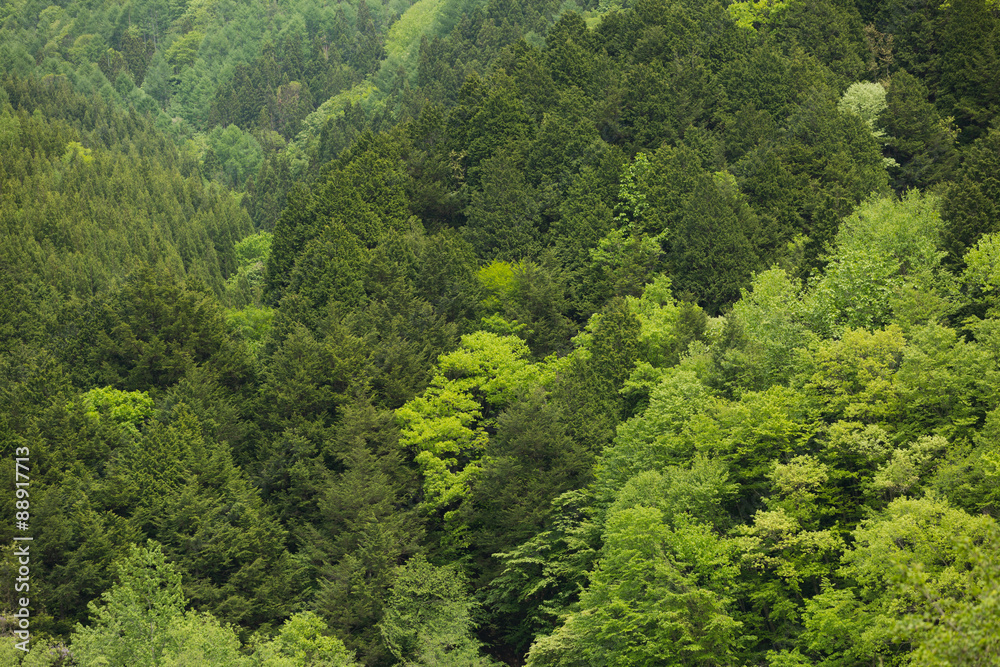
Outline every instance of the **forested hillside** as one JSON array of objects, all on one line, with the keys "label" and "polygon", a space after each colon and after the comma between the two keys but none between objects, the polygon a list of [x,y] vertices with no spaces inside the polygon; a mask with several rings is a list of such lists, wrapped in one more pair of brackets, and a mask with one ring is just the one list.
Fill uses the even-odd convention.
[{"label": "forested hillside", "polygon": [[13,0],[0,9],[0,474],[10,481],[0,506],[0,665],[454,667],[996,665],[1000,651],[1000,8],[995,0],[600,0],[240,0]]}]

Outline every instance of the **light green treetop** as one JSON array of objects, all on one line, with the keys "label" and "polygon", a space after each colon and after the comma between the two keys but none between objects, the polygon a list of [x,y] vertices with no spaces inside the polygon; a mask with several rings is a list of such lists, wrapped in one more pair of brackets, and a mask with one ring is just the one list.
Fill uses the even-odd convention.
[{"label": "light green treetop", "polygon": [[81,395],[79,402],[88,418],[96,422],[107,421],[118,427],[122,432],[138,438],[140,427],[155,415],[154,401],[146,392],[117,390],[109,386],[90,390]]},{"label": "light green treetop", "polygon": [[521,393],[532,387],[547,384],[553,371],[544,365],[532,364],[528,359],[530,352],[526,343],[517,337],[480,331],[463,337],[459,349],[439,357],[437,373],[426,391],[399,408],[396,413],[401,427],[400,444],[416,452],[415,458],[424,475],[425,505],[429,508],[444,508],[468,496],[470,482],[482,469],[482,457],[488,441],[487,429],[492,423],[492,417]]},{"label": "light green treetop", "polygon": [[847,327],[872,329],[885,326],[905,315],[909,326],[939,319],[953,308],[954,282],[940,265],[946,253],[940,249],[943,225],[935,197],[911,191],[898,201],[882,198],[868,201],[842,222],[824,274],[813,281],[804,299],[804,317],[814,330],[821,335],[837,335]]},{"label": "light green treetop", "polygon": [[729,5],[728,10],[730,17],[739,27],[756,33],[756,25],[764,25],[770,22],[771,18],[784,10],[791,4],[791,0],[748,0],[735,2]]},{"label": "light green treetop", "polygon": [[338,638],[325,634],[328,625],[315,613],[308,611],[293,615],[283,624],[277,636],[271,641],[260,645],[254,655],[254,663],[266,667],[358,667],[351,653]]},{"label": "light green treetop", "polygon": [[325,635],[326,625],[314,612],[295,614],[283,626],[274,640],[259,644],[252,656],[243,653],[241,643],[233,628],[222,624],[210,614],[184,610],[186,603],[181,587],[181,576],[173,565],[167,561],[159,545],[151,541],[144,547],[132,546],[127,556],[115,564],[120,582],[103,595],[101,604],[91,602],[93,621],[89,626],[78,625],[72,636],[71,649],[76,664],[86,667],[202,667],[206,665],[221,667],[356,667],[353,657],[339,639]]}]

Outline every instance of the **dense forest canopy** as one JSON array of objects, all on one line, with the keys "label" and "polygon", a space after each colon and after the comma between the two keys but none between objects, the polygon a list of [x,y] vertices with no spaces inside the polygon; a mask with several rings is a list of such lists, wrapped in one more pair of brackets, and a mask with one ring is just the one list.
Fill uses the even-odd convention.
[{"label": "dense forest canopy", "polygon": [[[1000,650],[1000,85],[1000,5],[994,0],[621,0],[339,0],[60,0],[13,0],[0,9],[0,469],[29,483],[0,496],[8,520],[0,531],[0,665],[642,666],[993,665]],[[17,587],[24,549],[30,535],[30,590]]]}]

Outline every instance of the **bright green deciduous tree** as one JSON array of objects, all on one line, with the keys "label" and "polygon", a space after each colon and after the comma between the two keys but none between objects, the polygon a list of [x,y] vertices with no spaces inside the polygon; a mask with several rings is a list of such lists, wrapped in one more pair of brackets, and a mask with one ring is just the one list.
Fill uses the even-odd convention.
[{"label": "bright green deciduous tree", "polygon": [[487,428],[500,410],[523,392],[544,381],[543,368],[528,362],[528,346],[518,338],[481,331],[463,337],[461,348],[439,358],[437,374],[426,391],[400,408],[397,413],[401,426],[400,445],[416,451],[416,460],[425,475],[424,500],[428,508],[447,508],[468,496],[470,482],[481,470],[481,458],[488,440]]},{"label": "bright green deciduous tree", "polygon": [[886,329],[872,333],[862,330],[846,330],[840,340],[823,341],[813,355],[816,370],[805,387],[817,396],[823,406],[824,414],[834,418],[857,419],[868,423],[894,417],[901,408],[894,376],[901,363],[905,342],[902,332],[894,325]]},{"label": "bright green deciduous tree", "polygon": [[121,432],[134,438],[139,436],[139,429],[154,416],[154,403],[147,393],[137,391],[129,392],[117,390],[110,387],[89,390],[80,397],[80,402],[85,411],[87,418],[99,422],[106,419],[116,426]]},{"label": "bright green deciduous tree", "polygon": [[181,589],[181,577],[172,564],[167,562],[158,544],[151,542],[145,547],[133,546],[125,557],[116,564],[119,582],[102,596],[102,604],[90,603],[93,620],[90,626],[77,625],[71,641],[73,655],[78,664],[87,666],[108,665],[115,667],[134,665],[145,667],[182,667],[206,664],[234,667],[248,665],[249,661],[239,653],[240,643],[232,629],[221,625],[210,615],[183,611],[186,601]]},{"label": "bright green deciduous tree", "polygon": [[709,389],[690,371],[672,369],[666,373],[660,383],[652,390],[648,406],[645,411],[620,424],[613,445],[605,448],[597,462],[595,486],[599,497],[609,498],[634,475],[647,470],[658,470],[670,465],[679,465],[689,460],[695,451],[690,432],[693,419],[711,412],[714,407],[714,400]]},{"label": "bright green deciduous tree", "polygon": [[843,222],[837,234],[835,250],[829,255],[825,272],[811,286],[805,299],[807,319],[814,330],[822,334],[836,334],[846,327],[871,329],[888,325],[891,321],[903,319],[904,325],[937,320],[951,309],[952,284],[940,265],[945,254],[941,247],[944,225],[937,211],[935,198],[912,191],[897,202],[886,198],[868,201]]},{"label": "bright green deciduous tree", "polygon": [[788,275],[784,269],[774,268],[754,276],[750,290],[742,290],[742,296],[727,317],[726,346],[720,346],[715,354],[718,366],[726,383],[732,387],[759,391],[776,384],[788,384],[795,373],[796,350],[806,349],[816,338],[803,321],[800,287]]},{"label": "bright green deciduous tree", "polygon": [[159,665],[167,649],[167,630],[172,621],[182,614],[186,601],[182,592],[180,575],[172,565],[167,563],[159,545],[152,544],[146,548],[132,547],[129,554],[117,564],[119,584],[103,595],[103,606],[91,602],[90,609],[95,621],[88,627],[78,626],[72,638],[73,649],[77,660],[84,665],[98,664],[101,658],[113,665],[133,664],[142,667],[154,667]]},{"label": "bright green deciduous tree", "polygon": [[732,544],[716,536],[711,529],[682,515],[673,517],[671,529],[660,510],[640,505],[612,513],[605,528],[602,555],[580,600],[553,634],[537,639],[529,652],[527,664],[532,667],[596,664],[620,666],[689,665],[719,666],[735,664],[741,623],[733,618],[731,592],[738,569],[732,562]]},{"label": "bright green deciduous tree", "polygon": [[877,83],[865,82],[855,82],[845,91],[838,104],[838,109],[843,113],[854,113],[862,118],[876,137],[881,137],[885,134],[881,127],[879,116],[887,109],[886,96],[886,89]]},{"label": "bright green deciduous tree", "polygon": [[298,667],[307,665],[311,667],[358,667],[356,662],[341,640],[326,634],[327,628],[321,618],[311,611],[296,613],[282,625],[276,637],[270,642],[260,645],[254,655],[254,664],[263,667]]},{"label": "bright green deciduous tree", "polygon": [[401,665],[416,667],[487,667],[496,663],[479,655],[479,643],[472,634],[474,626],[472,615],[475,606],[466,591],[466,582],[463,576],[451,566],[441,567],[434,566],[421,556],[416,556],[398,568],[390,599],[380,626],[384,641]]},{"label": "bright green deciduous tree", "polygon": [[776,1],[768,0],[746,0],[732,3],[728,8],[729,17],[740,27],[755,33],[757,26],[765,25],[772,20],[772,16],[784,10],[789,6],[790,2],[780,0]]},{"label": "bright green deciduous tree", "polygon": [[694,304],[678,302],[673,296],[671,279],[661,274],[645,287],[640,298],[626,297],[627,303],[640,322],[639,345],[639,358],[654,368],[668,367],[677,363],[689,344],[703,335],[706,327],[706,317],[701,308]]},{"label": "bright green deciduous tree", "polygon": [[990,633],[996,626],[997,575],[995,564],[983,557],[996,548],[997,523],[989,516],[972,516],[931,495],[921,498],[898,498],[881,513],[863,521],[853,532],[853,546],[844,553],[840,574],[848,580],[850,588],[828,587],[805,605],[803,647],[833,664],[899,659],[912,647],[918,650],[909,658],[916,664],[989,664],[967,660],[972,656],[983,656],[996,645],[996,635]]},{"label": "bright green deciduous tree", "polygon": [[903,360],[896,378],[901,400],[906,404],[906,418],[899,429],[914,435],[934,433],[956,440],[968,438],[973,428],[980,423],[988,409],[997,404],[999,375],[995,358],[982,343],[965,341],[952,329],[936,324],[930,324],[914,330],[903,353]]}]

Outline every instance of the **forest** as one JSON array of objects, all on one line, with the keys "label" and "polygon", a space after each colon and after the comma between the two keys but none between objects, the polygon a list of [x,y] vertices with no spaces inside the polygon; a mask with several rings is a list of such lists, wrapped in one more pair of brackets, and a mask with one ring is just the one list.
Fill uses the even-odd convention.
[{"label": "forest", "polygon": [[803,667],[1000,665],[1000,3],[996,0],[41,0],[0,2],[0,453],[0,667],[309,667]]}]

